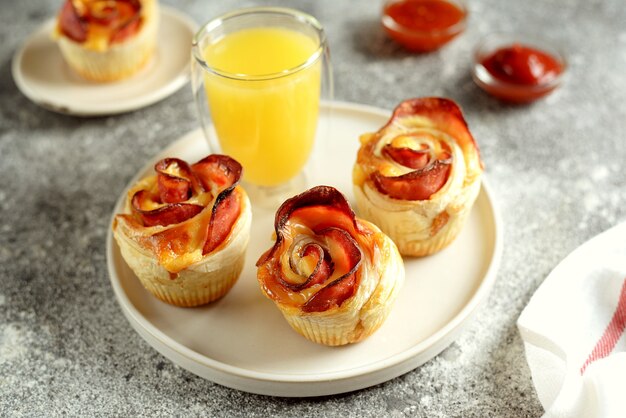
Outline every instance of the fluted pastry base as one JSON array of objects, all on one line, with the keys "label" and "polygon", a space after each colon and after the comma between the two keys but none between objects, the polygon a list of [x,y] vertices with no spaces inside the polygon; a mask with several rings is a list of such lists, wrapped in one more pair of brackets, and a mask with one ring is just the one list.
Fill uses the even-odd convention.
[{"label": "fluted pastry base", "polygon": [[[224,263],[220,262],[221,268],[202,271],[207,265],[207,260],[180,272],[176,275],[172,275],[160,266],[151,266],[147,269],[145,264],[147,260],[143,260],[144,265],[134,261],[141,258],[132,247],[124,244],[117,238],[123,257],[137,276],[144,288],[157,298],[167,303],[182,307],[192,307],[204,305],[223,297],[235,284],[244,267],[245,253],[233,254]],[[152,274],[146,273],[152,270]]]},{"label": "fluted pastry base", "polygon": [[312,314],[306,315],[298,314],[294,314],[282,309],[281,310],[286,320],[295,331],[309,340],[319,344],[331,346],[339,346],[359,342],[363,340],[371,335],[380,328],[388,316],[393,305],[393,299],[388,302],[378,307],[368,307],[370,311],[346,313],[339,315],[330,315],[325,317],[319,314]]},{"label": "fluted pastry base", "polygon": [[423,203],[419,201],[413,202],[408,202],[392,199],[380,193],[367,185],[354,187],[355,198],[360,216],[374,223],[395,242],[402,255],[419,257],[433,254],[440,251],[453,242],[461,231],[466,221],[480,190],[480,179],[476,179],[473,183],[463,188],[462,192],[452,199],[441,199],[443,204],[439,205],[435,202]]}]

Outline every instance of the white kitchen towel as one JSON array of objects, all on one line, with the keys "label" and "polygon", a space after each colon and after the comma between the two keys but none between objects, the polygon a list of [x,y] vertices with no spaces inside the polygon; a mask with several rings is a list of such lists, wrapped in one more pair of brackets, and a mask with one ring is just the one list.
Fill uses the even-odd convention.
[{"label": "white kitchen towel", "polygon": [[543,418],[626,418],[626,314],[626,222],[615,227],[591,239],[568,255],[548,276],[533,296],[518,320],[518,327],[524,341],[527,359],[538,396],[546,412]]}]

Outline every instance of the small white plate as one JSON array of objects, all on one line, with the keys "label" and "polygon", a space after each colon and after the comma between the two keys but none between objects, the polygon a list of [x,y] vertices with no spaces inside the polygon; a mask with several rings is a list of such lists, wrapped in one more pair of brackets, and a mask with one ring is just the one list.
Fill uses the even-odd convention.
[{"label": "small white plate", "polygon": [[[477,307],[486,297],[495,279],[501,251],[501,241],[498,218],[485,183],[464,228],[454,243],[436,255],[420,259],[405,258],[406,281],[402,292],[385,324],[372,336],[360,343],[342,347],[325,347],[308,341],[291,329],[272,302],[263,296],[257,284],[255,263],[258,257],[271,246],[274,212],[253,207],[253,223],[244,271],[233,289],[222,299],[208,306],[190,309],[174,307],[160,301],[147,292],[123,260],[110,230],[107,237],[108,270],[114,291],[125,315],[137,332],[153,347],[175,363],[198,375],[223,385],[245,391],[276,396],[317,396],[347,392],[374,385],[406,373],[435,356],[453,341]],[[361,133],[376,130],[387,121],[390,112],[370,107],[336,102],[324,106],[331,111],[332,122],[328,147],[331,151],[318,160],[321,165],[309,185],[329,184],[338,188],[353,202],[351,171],[359,143],[358,138]],[[161,158],[174,156],[194,162],[210,152],[201,131],[197,130],[176,141],[146,165],[128,185],[133,184],[141,177],[153,171],[153,164]],[[121,210],[127,191],[118,200],[113,216]]]},{"label": "small white plate", "polygon": [[43,107],[56,112],[78,116],[98,116],[124,113],[144,107],[163,99],[176,91],[188,82],[192,39],[197,27],[196,23],[176,10],[166,7],[161,7],[157,46],[157,50],[151,62],[137,74],[130,78],[118,82],[106,83],[99,83],[86,80],[74,73],[64,60],[59,49],[51,35],[56,19],[51,19],[30,35],[14,56],[12,64],[12,73],[16,84],[22,93],[35,103]]}]

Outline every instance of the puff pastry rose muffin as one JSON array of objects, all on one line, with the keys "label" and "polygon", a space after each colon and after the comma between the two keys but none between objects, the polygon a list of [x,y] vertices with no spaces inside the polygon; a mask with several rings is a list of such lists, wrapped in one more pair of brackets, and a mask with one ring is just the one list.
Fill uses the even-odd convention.
[{"label": "puff pastry rose muffin", "polygon": [[403,256],[423,256],[435,253],[453,241],[460,231],[480,190],[480,181],[483,168],[477,145],[469,130],[459,107],[451,100],[440,98],[419,98],[404,101],[397,106],[387,124],[377,132],[360,136],[361,144],[353,170],[353,183],[359,214],[377,225],[394,240]]},{"label": "puff pastry rose muffin", "polygon": [[192,165],[175,158],[165,158],[155,165],[156,174],[142,179],[129,190],[124,213],[115,216],[113,224],[114,236],[120,248],[122,256],[146,289],[161,300],[177,306],[190,307],[209,303],[225,295],[236,282],[243,268],[246,250],[250,235],[251,209],[249,200],[245,192],[238,184],[242,171],[241,165],[230,157],[219,155],[210,155]]},{"label": "puff pastry rose muffin", "polygon": [[257,277],[263,293],[274,302],[293,329],[308,339],[317,343],[334,346],[358,342],[370,335],[380,327],[388,315],[404,281],[404,267],[402,259],[394,243],[373,224],[357,218],[343,195],[332,187],[318,186],[292,198],[283,203],[276,213],[275,224],[276,239],[273,247],[259,258]]},{"label": "puff pastry rose muffin", "polygon": [[57,19],[57,24],[53,35],[57,39],[61,52],[69,66],[86,79],[105,82],[119,80],[131,76],[147,64],[154,54],[158,23],[158,0],[65,0]]}]

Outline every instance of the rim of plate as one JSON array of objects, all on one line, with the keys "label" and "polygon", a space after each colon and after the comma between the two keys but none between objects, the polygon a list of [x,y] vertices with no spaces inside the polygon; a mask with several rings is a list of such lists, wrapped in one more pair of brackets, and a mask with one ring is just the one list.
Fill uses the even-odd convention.
[{"label": "rim of plate", "polygon": [[[148,321],[135,307],[122,289],[118,279],[114,280],[117,275],[113,261],[113,235],[110,227],[108,231],[106,243],[107,249],[107,266],[110,280],[121,307],[133,320],[154,338],[187,359],[220,372],[241,378],[272,383],[309,383],[339,381],[374,373],[380,370],[400,365],[410,360],[455,332],[487,296],[496,278],[502,252],[502,236],[500,215],[486,180],[483,175],[481,185],[493,216],[494,236],[494,244],[489,266],[479,286],[470,299],[452,319],[431,336],[405,351],[371,363],[336,372],[300,375],[260,372],[230,365],[205,356],[192,350],[168,336]],[[391,115],[391,111],[372,106],[340,101],[322,101],[322,106],[338,110],[363,112],[387,118]],[[111,226],[114,217],[126,197],[124,191],[154,164],[155,155],[129,182],[116,202],[108,225]],[[164,152],[179,141],[194,134],[195,130],[182,136],[168,147],[159,151],[157,155]]]},{"label": "rim of plate", "polygon": [[[79,117],[89,117],[113,115],[125,113],[140,109],[156,103],[166,98],[184,86],[190,79],[190,64],[188,61],[171,80],[161,87],[149,93],[127,100],[120,105],[119,103],[94,105],[80,108],[69,107],[62,103],[54,103],[47,97],[42,97],[25,77],[21,70],[23,56],[29,45],[43,33],[50,32],[55,22],[55,17],[47,20],[30,33],[16,51],[12,58],[11,69],[13,79],[20,92],[38,106],[57,113]],[[198,27],[197,23],[179,10],[161,4],[159,10],[161,22],[167,18],[176,20],[188,29],[192,39]]]}]

